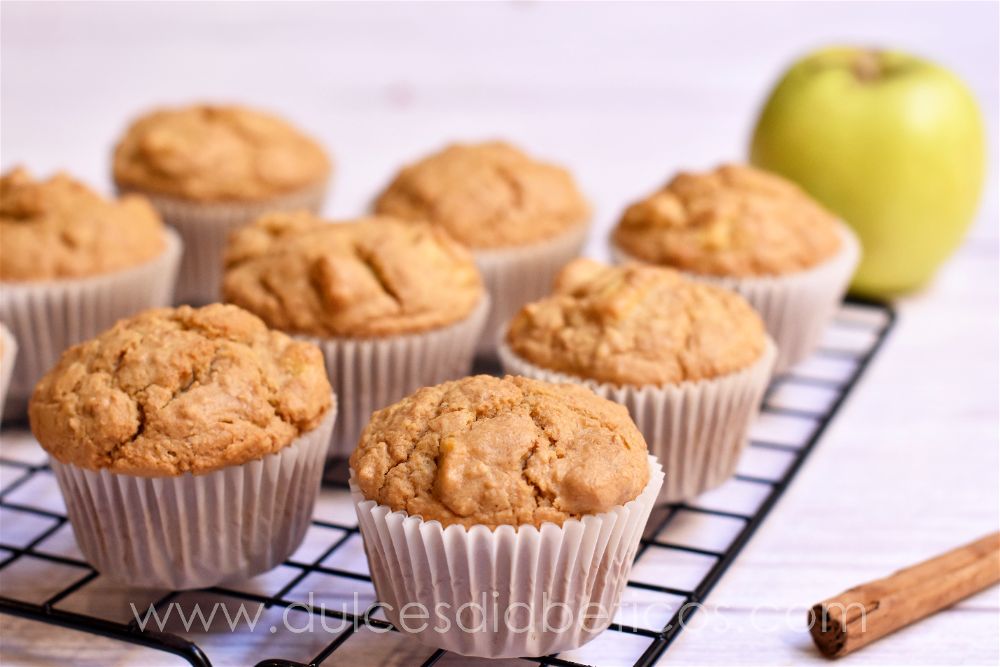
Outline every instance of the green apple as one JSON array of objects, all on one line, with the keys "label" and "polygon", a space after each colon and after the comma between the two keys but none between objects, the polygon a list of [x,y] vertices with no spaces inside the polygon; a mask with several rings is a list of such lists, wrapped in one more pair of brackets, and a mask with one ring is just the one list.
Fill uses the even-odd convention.
[{"label": "green apple", "polygon": [[982,117],[972,94],[954,74],[929,62],[901,52],[841,47],[819,50],[793,65],[773,90],[761,114],[752,139],[750,162],[794,180],[857,231],[863,245],[863,257],[851,287],[855,293],[884,296],[910,291],[923,285],[957,246],[976,213],[984,177],[985,143]]}]

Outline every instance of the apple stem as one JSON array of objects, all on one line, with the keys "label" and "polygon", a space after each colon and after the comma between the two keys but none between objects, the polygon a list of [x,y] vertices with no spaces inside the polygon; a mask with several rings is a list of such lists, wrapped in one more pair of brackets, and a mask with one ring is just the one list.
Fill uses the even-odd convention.
[{"label": "apple stem", "polygon": [[883,72],[883,67],[880,50],[875,49],[865,49],[858,54],[854,62],[854,72],[859,81],[867,83],[879,79]]}]

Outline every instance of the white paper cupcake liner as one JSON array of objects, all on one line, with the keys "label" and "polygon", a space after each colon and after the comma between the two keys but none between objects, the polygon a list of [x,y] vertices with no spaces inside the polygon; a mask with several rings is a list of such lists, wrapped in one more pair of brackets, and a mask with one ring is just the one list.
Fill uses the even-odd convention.
[{"label": "white paper cupcake liner", "polygon": [[[665,475],[659,463],[649,456],[650,482],[636,499],[607,512],[557,524],[488,527],[451,525],[445,528],[437,521],[426,521],[365,499],[352,477],[350,485],[375,589],[386,615],[397,628],[425,644],[466,655],[493,658],[538,656],[576,648],[593,639],[610,624],[621,598],[646,523]],[[427,609],[426,627],[420,627],[419,610]]]},{"label": "white paper cupcake liner", "polygon": [[325,184],[304,189],[296,193],[260,202],[232,203],[198,203],[172,197],[143,192],[138,192],[149,200],[166,222],[178,231],[184,241],[184,252],[174,301],[179,304],[203,305],[220,300],[223,271],[223,258],[229,235],[234,231],[245,226],[267,212],[305,210],[319,214],[326,192]]},{"label": "white paper cupcake liner", "polygon": [[[846,292],[860,258],[861,246],[854,232],[847,225],[840,223],[843,245],[835,256],[811,269],[781,276],[745,278],[721,277],[685,272],[689,277],[728,288],[744,296],[762,317],[769,333],[779,347],[775,373],[784,372],[810,355],[821,339],[826,326],[835,313]],[[612,253],[616,261],[641,261],[612,244]]]},{"label": "white paper cupcake liner", "polygon": [[476,347],[490,308],[490,297],[484,293],[481,303],[463,320],[448,326],[419,333],[381,338],[319,338],[300,335],[296,338],[314,343],[322,350],[329,379],[338,398],[340,417],[334,430],[329,453],[331,457],[347,457],[352,452],[372,412],[397,402],[422,387],[434,385],[469,375]]},{"label": "white paper cupcake liner", "polygon": [[552,292],[554,279],[561,268],[579,255],[586,242],[589,226],[581,225],[551,240],[515,248],[492,250],[474,250],[474,257],[492,301],[492,310],[484,328],[484,334],[477,348],[477,354],[487,357],[495,357],[497,336],[500,328],[516,314],[524,304],[538,299]]},{"label": "white paper cupcake liner", "polygon": [[2,344],[2,350],[0,350],[0,420],[2,420],[3,411],[8,389],[12,376],[17,353],[17,343],[10,331],[0,322],[0,344]]},{"label": "white paper cupcake liner", "polygon": [[571,382],[585,385],[600,396],[624,405],[646,440],[649,450],[664,466],[668,474],[659,496],[659,502],[678,502],[690,499],[723,483],[733,475],[746,445],[750,427],[758,414],[761,401],[770,379],[776,356],[775,344],[768,338],[763,354],[755,363],[743,370],[713,379],[662,386],[617,385],[590,380],[541,368],[519,357],[505,343],[498,349],[504,372],[552,382]]},{"label": "white paper cupcake liner", "polygon": [[9,418],[19,418],[25,416],[27,404],[36,383],[58,360],[64,350],[73,345],[96,336],[123,318],[145,309],[170,305],[183,246],[176,232],[165,228],[166,247],[159,257],[140,265],[111,273],[86,278],[49,281],[3,283],[0,292],[0,319],[21,343],[11,382],[5,414]]},{"label": "white paper cupcake liner", "polygon": [[281,450],[257,460],[200,475],[186,474],[174,477],[144,477],[91,470],[50,460],[65,501],[68,515],[78,545],[86,560],[104,576],[133,587],[184,589],[209,586],[262,573],[281,563],[299,546],[308,528],[322,475],[327,444],[337,411],[334,404],[319,425]]}]

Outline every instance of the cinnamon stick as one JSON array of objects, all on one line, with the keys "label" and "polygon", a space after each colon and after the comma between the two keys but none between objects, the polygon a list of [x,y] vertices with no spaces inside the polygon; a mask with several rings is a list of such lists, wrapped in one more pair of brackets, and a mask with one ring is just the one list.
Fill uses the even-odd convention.
[{"label": "cinnamon stick", "polygon": [[921,563],[901,570],[888,577],[863,584],[815,605],[809,613],[810,631],[818,649],[825,657],[836,658],[848,654],[896,630],[911,624],[999,581],[1000,577],[1000,531]]}]

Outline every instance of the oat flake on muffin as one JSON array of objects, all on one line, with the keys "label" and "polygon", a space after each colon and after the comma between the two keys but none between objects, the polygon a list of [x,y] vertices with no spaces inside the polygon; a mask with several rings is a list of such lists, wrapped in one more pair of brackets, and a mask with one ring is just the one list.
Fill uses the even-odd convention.
[{"label": "oat flake on muffin", "polygon": [[12,282],[80,278],[104,274],[142,264],[162,254],[166,246],[164,229],[159,216],[145,199],[135,196],[125,196],[117,200],[105,199],[68,175],[59,173],[46,180],[36,180],[24,168],[16,168],[0,177],[0,236],[3,246],[0,256],[0,280]]}]

